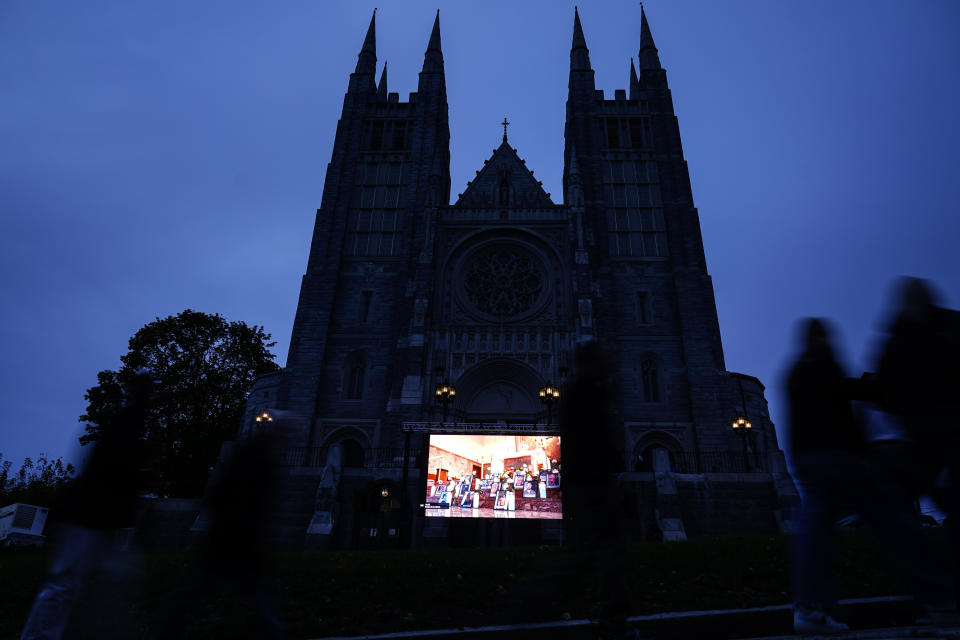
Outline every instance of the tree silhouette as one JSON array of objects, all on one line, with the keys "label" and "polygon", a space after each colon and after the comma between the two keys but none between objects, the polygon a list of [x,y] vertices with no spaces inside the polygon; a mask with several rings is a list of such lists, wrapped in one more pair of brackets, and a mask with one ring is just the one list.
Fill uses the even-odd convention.
[{"label": "tree silhouette", "polygon": [[12,473],[12,462],[4,459],[0,453],[0,505],[21,502],[54,508],[61,506],[64,498],[64,492],[73,480],[75,469],[72,464],[64,464],[61,458],[54,460],[42,453],[35,459],[25,458],[20,468],[16,473]]},{"label": "tree silhouette", "polygon": [[144,427],[143,450],[149,465],[151,487],[161,495],[196,496],[202,492],[210,468],[215,462],[221,443],[234,437],[240,425],[248,393],[257,376],[278,369],[269,348],[275,345],[261,327],[226,321],[222,316],[188,310],[174,316],[156,320],[142,327],[130,340],[128,353],[120,357],[123,365],[118,371],[107,370],[97,373],[98,384],[87,391],[88,408],[79,420],[86,423],[85,433],[79,440],[85,445],[98,439],[101,426],[107,424],[122,405],[125,389],[139,368],[148,367],[158,382]]}]

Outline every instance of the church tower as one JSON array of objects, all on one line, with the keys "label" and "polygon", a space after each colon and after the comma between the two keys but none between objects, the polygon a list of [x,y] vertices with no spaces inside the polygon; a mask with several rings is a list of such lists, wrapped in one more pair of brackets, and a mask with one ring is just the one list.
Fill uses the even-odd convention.
[{"label": "church tower", "polygon": [[362,456],[362,451],[398,446],[399,430],[383,430],[386,417],[403,418],[405,402],[415,397],[418,405],[423,391],[424,345],[410,327],[422,324],[422,306],[428,297],[424,282],[429,266],[430,232],[437,207],[449,202],[449,128],[439,16],[435,19],[425,53],[417,91],[402,103],[397,93],[388,92],[386,63],[377,84],[375,78],[377,57],[374,13],[349,82],[326,176],[321,206],[317,213],[310,254],[303,282],[286,366],[277,390],[277,405],[290,412],[300,429],[299,446],[321,447],[333,432],[350,441],[349,455]]},{"label": "church tower", "polygon": [[582,191],[586,256],[578,260],[592,285],[589,292],[599,336],[617,351],[623,387],[623,412],[628,430],[640,442],[644,435],[675,438],[671,450],[735,449],[730,419],[743,409],[735,407],[740,398],[730,397],[730,378],[726,373],[711,279],[707,272],[697,211],[694,205],[672,98],[645,13],[642,8],[638,58],[639,74],[630,60],[629,90],[616,89],[612,100],[596,89],[587,46],[579,15],[575,12],[566,113],[564,182],[568,195],[573,187]]},{"label": "church tower", "polygon": [[[438,10],[429,36],[417,89],[405,102],[388,90],[386,63],[377,82],[375,11],[348,84],[301,289],[286,368],[260,379],[250,395],[245,429],[255,429],[254,415],[273,410],[294,428],[286,460],[295,481],[285,498],[294,514],[285,520],[287,546],[360,546],[447,540],[452,535],[447,518],[425,517],[423,491],[448,481],[430,437],[441,434],[530,434],[540,448],[557,430],[546,389],[563,389],[577,344],[597,340],[616,353],[624,459],[642,502],[635,534],[681,540],[687,536],[782,529],[795,496],[767,410],[763,386],[755,377],[726,371],[713,291],[670,90],[645,13],[641,8],[637,63],[629,62],[628,89],[615,90],[610,100],[596,86],[581,18],[575,9],[566,110],[562,204],[554,201],[509,141],[506,118],[502,141],[450,205],[450,133]],[[555,472],[556,460],[535,464],[532,450],[523,468]],[[531,540],[555,540],[560,529],[544,525]],[[486,464],[478,458],[468,477],[487,476]]]}]

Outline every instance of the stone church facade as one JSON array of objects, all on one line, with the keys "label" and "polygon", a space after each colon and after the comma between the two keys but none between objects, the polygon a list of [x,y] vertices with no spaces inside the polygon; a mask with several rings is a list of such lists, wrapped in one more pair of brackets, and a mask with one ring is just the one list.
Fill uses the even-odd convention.
[{"label": "stone church facade", "polygon": [[[282,538],[290,547],[359,547],[383,544],[440,544],[456,535],[484,544],[556,539],[561,534],[546,523],[474,523],[470,531],[456,531],[416,510],[424,480],[426,437],[431,432],[483,425],[538,425],[544,433],[556,428],[537,391],[550,382],[563,389],[577,344],[597,339],[616,352],[625,458],[638,505],[634,534],[639,537],[677,539],[685,536],[783,529],[796,498],[767,410],[763,386],[755,377],[726,371],[713,292],[670,91],[646,18],[642,13],[637,67],[630,63],[629,87],[609,95],[597,89],[581,21],[575,12],[566,111],[563,186],[559,199],[545,192],[504,130],[503,140],[451,205],[450,135],[439,17],[434,21],[416,91],[404,101],[388,90],[386,68],[376,80],[375,15],[350,79],[323,190],[285,369],[260,379],[251,393],[244,430],[257,428],[253,417],[265,411],[280,413],[291,426]],[[444,408],[435,402],[435,387],[445,382],[456,387],[456,397]],[[750,431],[730,426],[740,417],[750,421]],[[343,456],[329,465],[335,444]]]}]

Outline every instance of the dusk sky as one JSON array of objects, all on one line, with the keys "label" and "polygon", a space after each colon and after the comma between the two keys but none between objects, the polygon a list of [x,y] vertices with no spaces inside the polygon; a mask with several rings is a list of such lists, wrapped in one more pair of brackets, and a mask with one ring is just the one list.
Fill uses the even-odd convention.
[{"label": "dusk sky", "polygon": [[[3,286],[0,452],[15,464],[39,453],[76,459],[84,392],[102,369],[117,368],[130,336],[145,323],[191,308],[262,326],[275,337],[278,363],[284,364],[308,248],[344,95],[374,4],[312,0],[276,2],[46,2],[6,0],[0,4],[0,233]],[[793,349],[794,322],[807,315],[829,316],[842,329],[843,356],[852,374],[868,368],[890,280],[901,273],[933,279],[952,308],[960,298],[960,161],[960,4],[954,0],[906,2],[883,1],[650,0],[644,5],[672,91],[715,290],[727,368],[761,378],[778,429],[786,425],[780,379]],[[574,3],[557,1],[411,2],[376,0],[378,69],[388,61],[389,89],[405,97],[414,90],[438,2],[450,114],[453,200],[500,141],[504,116],[510,119],[510,142],[560,203],[563,133]],[[636,1],[603,0],[578,5],[599,89],[628,89],[629,60],[639,47],[640,7]]]}]

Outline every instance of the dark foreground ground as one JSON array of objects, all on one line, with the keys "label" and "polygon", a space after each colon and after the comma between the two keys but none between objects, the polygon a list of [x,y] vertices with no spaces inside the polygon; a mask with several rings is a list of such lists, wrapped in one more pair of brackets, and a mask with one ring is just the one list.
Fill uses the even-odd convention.
[{"label": "dark foreground ground", "polygon": [[[270,557],[272,580],[289,638],[314,638],[588,618],[593,585],[564,577],[564,553],[552,547],[510,549],[457,549],[276,554]],[[788,540],[787,536],[701,540],[681,543],[633,545],[626,559],[634,615],[708,609],[738,609],[790,603]],[[190,554],[152,552],[129,555],[125,581],[98,576],[85,592],[73,620],[68,638],[144,638],[160,616],[166,595],[176,585]],[[0,638],[16,638],[45,572],[46,555],[42,552],[0,552]],[[906,593],[902,584],[883,569],[884,561],[864,538],[853,532],[844,538],[838,596],[848,598]],[[250,605],[227,590],[209,599],[188,631],[187,638],[251,638],[256,636]],[[941,542],[933,531],[933,543]]]}]

